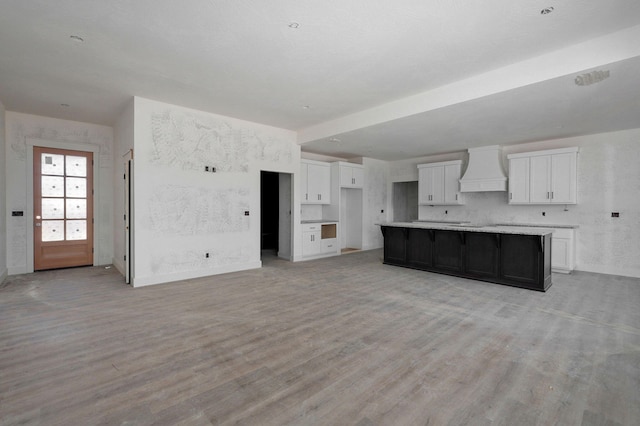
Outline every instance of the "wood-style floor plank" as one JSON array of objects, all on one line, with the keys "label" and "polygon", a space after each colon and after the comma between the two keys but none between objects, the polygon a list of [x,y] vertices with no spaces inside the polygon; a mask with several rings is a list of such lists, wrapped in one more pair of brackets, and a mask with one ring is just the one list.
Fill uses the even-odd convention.
[{"label": "wood-style floor plank", "polygon": [[38,425],[358,425],[640,425],[640,279],[577,272],[571,275],[554,274],[550,291],[542,293],[383,265],[379,249],[314,261],[293,263],[266,256],[260,269],[137,289],[129,288],[115,270],[98,267],[51,271],[9,277],[0,288],[0,426],[29,424]]}]

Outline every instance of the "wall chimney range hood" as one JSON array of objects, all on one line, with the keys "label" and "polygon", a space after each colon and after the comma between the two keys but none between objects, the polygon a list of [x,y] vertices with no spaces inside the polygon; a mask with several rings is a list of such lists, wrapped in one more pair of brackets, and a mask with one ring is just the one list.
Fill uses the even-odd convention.
[{"label": "wall chimney range hood", "polygon": [[507,191],[507,178],[502,165],[502,154],[500,145],[494,145],[485,147],[475,148],[468,149],[469,155],[468,165],[464,175],[460,180],[460,192],[466,192]]}]

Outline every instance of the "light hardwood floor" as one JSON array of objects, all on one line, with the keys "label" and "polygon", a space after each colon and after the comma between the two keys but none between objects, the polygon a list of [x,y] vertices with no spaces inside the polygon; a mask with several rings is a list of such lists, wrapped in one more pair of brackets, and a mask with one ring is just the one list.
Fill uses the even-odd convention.
[{"label": "light hardwood floor", "polygon": [[553,274],[554,283],[547,294],[384,265],[380,249],[314,261],[295,263],[270,258],[261,269],[137,289],[128,287],[116,270],[98,267],[42,272],[8,278],[0,290],[0,425],[208,425],[213,424],[290,425],[640,425],[640,280],[579,272],[572,275]]}]

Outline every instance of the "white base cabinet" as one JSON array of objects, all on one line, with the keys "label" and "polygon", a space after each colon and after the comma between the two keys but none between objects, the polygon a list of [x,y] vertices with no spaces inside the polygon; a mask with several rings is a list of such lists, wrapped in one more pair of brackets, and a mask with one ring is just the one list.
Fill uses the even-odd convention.
[{"label": "white base cabinet", "polygon": [[331,256],[339,254],[337,239],[337,228],[338,224],[334,222],[326,223],[302,224],[302,254],[303,258],[315,258]]},{"label": "white base cabinet", "polygon": [[569,273],[575,269],[575,230],[566,228],[553,228],[554,232],[552,236],[552,272]]}]

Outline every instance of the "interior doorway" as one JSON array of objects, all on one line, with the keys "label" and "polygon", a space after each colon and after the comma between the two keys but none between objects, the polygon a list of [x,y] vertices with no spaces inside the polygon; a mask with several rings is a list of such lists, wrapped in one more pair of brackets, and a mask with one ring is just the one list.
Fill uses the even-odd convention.
[{"label": "interior doorway", "polygon": [[418,181],[409,181],[407,182],[394,182],[392,187],[393,207],[393,222],[410,222],[418,220]]},{"label": "interior doorway", "polygon": [[261,258],[268,256],[275,256],[290,260],[292,255],[292,223],[291,219],[292,201],[292,174],[267,171],[261,171],[261,207],[260,217],[261,225],[260,236]]},{"label": "interior doorway", "polygon": [[88,152],[58,149],[33,146],[33,157],[34,266],[34,270],[40,270],[93,265],[93,152]]},{"label": "interior doorway", "polygon": [[124,261],[125,283],[131,284],[133,273],[133,262],[132,237],[132,205],[133,196],[132,198],[133,181],[132,177],[133,169],[133,150],[129,150],[124,156],[125,161],[124,166],[124,222],[124,240],[125,244],[124,251]]}]

